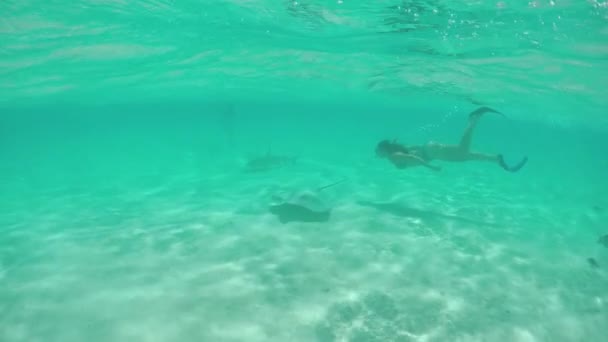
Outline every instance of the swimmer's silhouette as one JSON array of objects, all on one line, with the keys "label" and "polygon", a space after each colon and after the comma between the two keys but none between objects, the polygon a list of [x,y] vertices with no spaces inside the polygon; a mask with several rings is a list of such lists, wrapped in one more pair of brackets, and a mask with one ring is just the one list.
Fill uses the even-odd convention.
[{"label": "swimmer's silhouette", "polygon": [[496,223],[477,220],[454,215],[445,214],[438,212],[410,207],[400,203],[392,202],[382,202],[358,201],[358,205],[374,208],[374,209],[388,213],[392,215],[410,218],[416,218],[424,220],[437,220],[452,221],[467,224],[491,227],[501,227],[501,225]]},{"label": "swimmer's silhouette", "polygon": [[377,157],[386,158],[397,167],[401,169],[418,166],[423,166],[436,171],[441,171],[440,167],[429,163],[434,160],[440,160],[454,162],[479,161],[486,161],[496,163],[508,172],[518,172],[527,162],[527,157],[525,157],[517,164],[511,167],[505,163],[502,153],[497,155],[475,152],[470,150],[471,143],[474,130],[481,116],[486,113],[495,113],[505,116],[501,113],[488,107],[481,107],[469,114],[469,122],[458,145],[449,145],[431,142],[421,146],[404,146],[394,141],[384,140],[378,143],[376,150]]}]

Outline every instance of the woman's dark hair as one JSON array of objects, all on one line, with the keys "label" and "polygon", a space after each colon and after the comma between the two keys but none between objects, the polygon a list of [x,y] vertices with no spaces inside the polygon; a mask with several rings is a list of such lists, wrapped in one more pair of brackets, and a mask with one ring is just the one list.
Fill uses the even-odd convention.
[{"label": "woman's dark hair", "polygon": [[388,140],[383,140],[378,143],[378,144],[376,148],[376,154],[384,156],[398,152],[403,153],[408,153],[408,150],[403,146],[393,141],[394,142],[392,142]]}]

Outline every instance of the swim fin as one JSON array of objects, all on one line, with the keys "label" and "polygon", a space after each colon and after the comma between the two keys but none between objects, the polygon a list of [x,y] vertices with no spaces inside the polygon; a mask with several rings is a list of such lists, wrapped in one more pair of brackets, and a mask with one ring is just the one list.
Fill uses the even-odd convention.
[{"label": "swim fin", "polygon": [[482,106],[469,114],[469,119],[472,119],[480,116],[486,113],[495,113],[500,115],[504,117],[506,117],[503,113],[486,106]]},{"label": "swim fin", "polygon": [[498,157],[500,166],[507,171],[512,172],[516,172],[520,170],[527,163],[528,159],[529,158],[525,157],[517,164],[513,166],[510,166],[505,163],[503,155],[499,155]]}]

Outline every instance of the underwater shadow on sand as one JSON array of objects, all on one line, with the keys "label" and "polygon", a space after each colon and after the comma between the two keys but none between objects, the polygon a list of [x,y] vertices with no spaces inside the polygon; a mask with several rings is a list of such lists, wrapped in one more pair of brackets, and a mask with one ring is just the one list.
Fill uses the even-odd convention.
[{"label": "underwater shadow on sand", "polygon": [[443,214],[435,211],[412,208],[400,203],[390,202],[384,202],[358,201],[357,203],[362,206],[368,207],[397,216],[409,218],[414,218],[427,221],[438,220],[449,221],[474,225],[498,228],[503,227],[502,225],[492,222],[488,222],[454,215]]}]

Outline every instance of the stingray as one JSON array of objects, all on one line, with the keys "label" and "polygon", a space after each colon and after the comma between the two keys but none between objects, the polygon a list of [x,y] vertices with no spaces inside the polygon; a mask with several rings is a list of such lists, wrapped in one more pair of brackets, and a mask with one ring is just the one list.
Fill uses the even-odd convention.
[{"label": "stingray", "polygon": [[318,197],[318,192],[344,182],[344,180],[342,180],[319,188],[315,191],[305,191],[296,193],[289,196],[274,196],[275,203],[270,205],[269,210],[271,213],[278,217],[279,221],[284,224],[291,222],[325,222],[329,221],[331,214],[331,209]]}]

